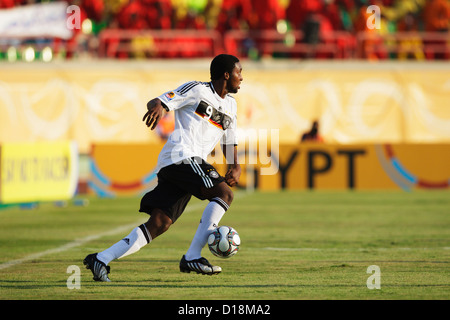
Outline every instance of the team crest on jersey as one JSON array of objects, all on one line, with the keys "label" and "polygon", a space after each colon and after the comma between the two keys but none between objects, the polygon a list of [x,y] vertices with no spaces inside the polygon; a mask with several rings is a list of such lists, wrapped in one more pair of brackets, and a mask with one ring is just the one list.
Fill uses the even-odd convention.
[{"label": "team crest on jersey", "polygon": [[229,128],[231,124],[232,120],[229,116],[225,114],[214,108],[204,101],[201,101],[198,106],[195,112],[195,114],[208,121],[215,126],[223,130],[225,130]]},{"label": "team crest on jersey", "polygon": [[175,94],[172,90],[171,92],[165,94],[165,95],[168,100],[173,100],[171,99],[175,98]]},{"label": "team crest on jersey", "polygon": [[228,117],[227,119],[224,119],[223,124],[223,126],[224,130],[230,127],[231,121]]}]

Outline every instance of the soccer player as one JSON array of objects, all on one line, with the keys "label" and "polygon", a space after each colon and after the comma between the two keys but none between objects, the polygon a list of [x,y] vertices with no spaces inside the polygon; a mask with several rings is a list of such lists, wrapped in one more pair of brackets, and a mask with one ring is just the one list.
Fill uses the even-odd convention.
[{"label": "soccer player", "polygon": [[[142,119],[151,130],[155,129],[165,110],[175,112],[175,129],[164,146],[158,158],[158,185],[142,197],[139,211],[151,215],[148,221],[132,230],[130,234],[104,251],[88,255],[83,261],[87,269],[91,270],[96,281],[109,281],[110,262],[136,252],[162,234],[181,216],[192,195],[200,199],[209,201],[204,210],[197,230],[187,252],[181,259],[179,266],[181,272],[193,272],[210,275],[217,274],[222,271],[221,267],[212,265],[200,255],[209,235],[219,222],[232,203],[233,197],[232,187],[239,183],[241,168],[237,161],[237,150],[236,121],[237,105],[235,100],[230,94],[237,93],[243,80],[240,60],[232,55],[220,54],[213,59],[210,66],[211,82],[194,81],[183,84],[175,90],[167,92],[148,102],[147,112]],[[225,177],[220,176],[215,168],[205,160],[220,141],[228,167]]]}]

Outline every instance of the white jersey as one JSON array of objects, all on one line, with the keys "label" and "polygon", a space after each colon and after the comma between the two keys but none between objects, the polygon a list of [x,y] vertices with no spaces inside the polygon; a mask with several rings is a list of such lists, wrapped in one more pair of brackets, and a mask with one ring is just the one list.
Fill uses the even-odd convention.
[{"label": "white jersey", "polygon": [[174,132],[170,135],[159,156],[158,161],[158,170],[164,167],[181,161],[191,157],[199,157],[205,160],[219,142],[224,145],[237,145],[236,127],[237,117],[237,105],[235,99],[228,94],[223,100],[215,91],[212,83],[192,81],[184,84],[175,90],[167,92],[158,97],[166,110],[175,112],[175,125]]}]

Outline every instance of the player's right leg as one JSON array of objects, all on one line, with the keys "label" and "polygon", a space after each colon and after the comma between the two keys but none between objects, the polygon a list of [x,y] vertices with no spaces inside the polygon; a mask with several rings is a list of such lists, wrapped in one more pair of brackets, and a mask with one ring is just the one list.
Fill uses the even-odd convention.
[{"label": "player's right leg", "polygon": [[153,209],[150,218],[147,222],[132,230],[129,235],[105,250],[101,252],[88,255],[83,261],[83,262],[87,269],[90,269],[93,274],[95,281],[110,281],[108,275],[110,272],[110,268],[108,265],[111,261],[122,258],[137,252],[143,247],[148,244],[154,239],[166,231],[167,231],[172,223],[171,219],[160,209]]},{"label": "player's right leg", "polygon": [[155,189],[149,192],[141,199],[140,212],[148,213],[150,217],[148,221],[132,230],[130,234],[107,249],[97,254],[89,255],[85,258],[86,264],[86,268],[91,270],[94,276],[94,280],[101,281],[109,281],[107,275],[109,271],[108,265],[111,261],[125,257],[138,251],[157,237],[168,230],[168,229],[177,219],[181,215],[190,199],[191,195],[175,185],[170,181],[166,179],[158,173],[158,184]]},{"label": "player's right leg", "polygon": [[93,275],[93,280],[98,281],[110,282],[108,275],[110,271],[110,267],[108,266],[97,258],[98,253],[92,253],[94,254],[90,254],[83,259],[83,263],[86,267],[86,268],[91,270]]},{"label": "player's right leg", "polygon": [[110,247],[103,251],[98,253],[94,253],[86,256],[83,262],[87,269],[92,271],[94,281],[110,281],[108,275],[110,271],[110,267],[108,265],[111,261],[125,257],[138,251],[144,246],[152,241],[152,237],[144,224],[143,224],[133,229],[125,238],[124,238]]}]

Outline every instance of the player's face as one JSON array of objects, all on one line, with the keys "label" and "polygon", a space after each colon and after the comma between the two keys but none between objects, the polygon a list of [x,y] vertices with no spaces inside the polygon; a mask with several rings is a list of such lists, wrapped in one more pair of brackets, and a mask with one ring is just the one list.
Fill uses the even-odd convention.
[{"label": "player's face", "polygon": [[240,63],[241,62],[237,62],[233,70],[230,75],[229,79],[227,81],[227,91],[230,93],[237,93],[240,88],[240,85],[243,80],[242,73],[242,67]]}]

